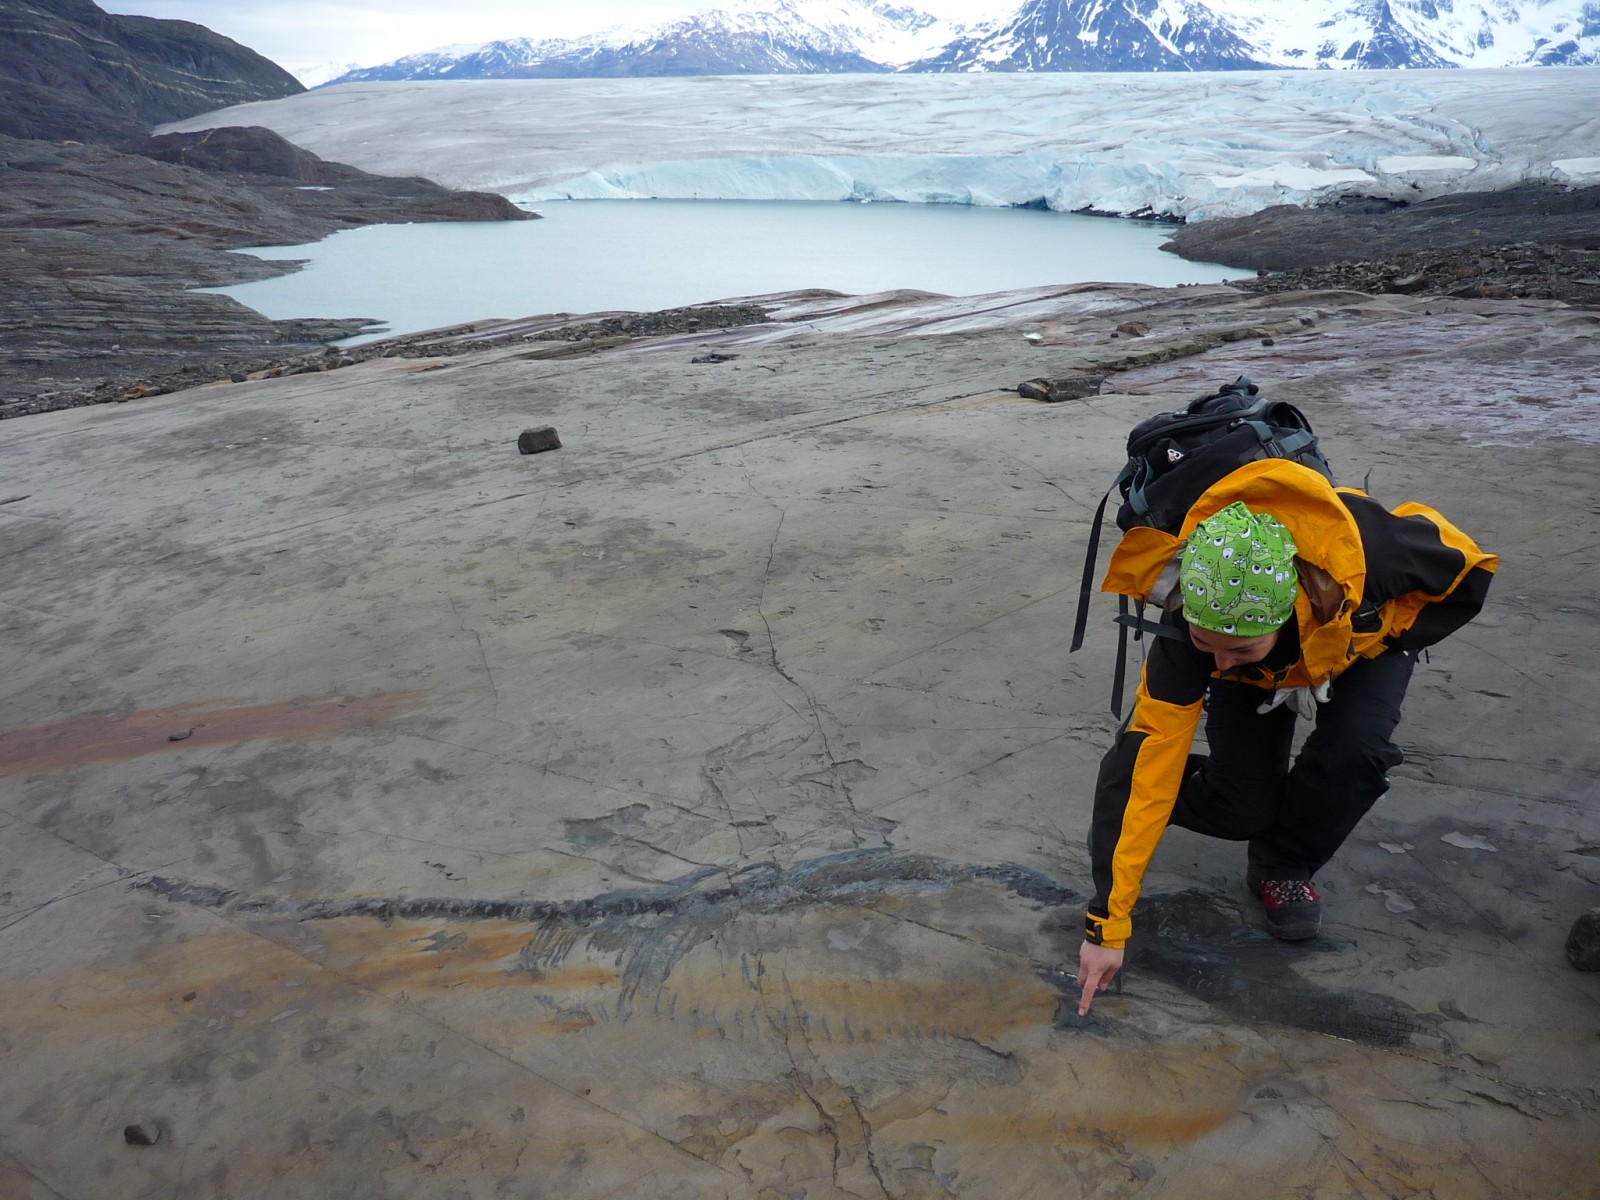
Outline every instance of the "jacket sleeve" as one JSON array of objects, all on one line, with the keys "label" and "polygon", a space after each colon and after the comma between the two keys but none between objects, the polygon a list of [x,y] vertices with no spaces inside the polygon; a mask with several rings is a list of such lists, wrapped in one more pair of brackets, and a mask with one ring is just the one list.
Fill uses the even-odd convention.
[{"label": "jacket sleeve", "polygon": [[1380,614],[1386,634],[1379,648],[1415,651],[1434,645],[1470,621],[1481,609],[1499,561],[1433,509],[1409,502],[1391,512],[1366,495],[1350,492],[1341,494],[1360,530],[1368,571],[1361,610]]},{"label": "jacket sleeve", "polygon": [[[1100,764],[1089,843],[1096,894],[1086,914],[1086,939],[1115,949],[1124,946],[1132,932],[1132,912],[1140,894],[1145,871],[1166,828],[1183,779],[1193,738],[1201,717],[1203,698],[1215,661],[1184,641],[1158,636],[1150,644],[1130,720]],[[1163,623],[1179,627],[1170,616]]]}]

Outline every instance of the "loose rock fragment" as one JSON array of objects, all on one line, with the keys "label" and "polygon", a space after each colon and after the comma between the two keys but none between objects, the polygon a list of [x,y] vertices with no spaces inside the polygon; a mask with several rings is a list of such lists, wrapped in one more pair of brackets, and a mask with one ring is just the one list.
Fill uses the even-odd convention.
[{"label": "loose rock fragment", "polygon": [[1393,279],[1386,282],[1384,289],[1392,293],[1407,294],[1412,294],[1423,290],[1428,287],[1429,281],[1426,271],[1419,271],[1403,278]]},{"label": "loose rock fragment", "polygon": [[1018,386],[1017,391],[1023,398],[1039,400],[1048,403],[1055,403],[1098,395],[1105,378],[1103,374],[1080,374],[1051,379],[1039,378],[1026,381]]},{"label": "loose rock fragment", "polygon": [[555,428],[547,427],[525,429],[519,436],[517,443],[519,451],[524,454],[529,454],[558,449],[562,446]]},{"label": "loose rock fragment", "polygon": [[1578,917],[1571,928],[1565,944],[1565,950],[1569,963],[1576,969],[1586,971],[1600,971],[1600,908],[1594,908]]},{"label": "loose rock fragment", "polygon": [[146,1147],[155,1145],[161,1138],[161,1129],[158,1123],[153,1121],[125,1125],[123,1132],[124,1142],[129,1145]]}]

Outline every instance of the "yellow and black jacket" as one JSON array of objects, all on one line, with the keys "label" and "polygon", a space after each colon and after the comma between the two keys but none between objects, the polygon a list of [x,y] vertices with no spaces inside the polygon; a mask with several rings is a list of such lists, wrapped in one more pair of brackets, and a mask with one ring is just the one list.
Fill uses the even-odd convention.
[{"label": "yellow and black jacket", "polygon": [[1271,689],[1321,686],[1359,658],[1429,647],[1469,621],[1480,609],[1498,561],[1433,509],[1410,502],[1390,511],[1358,489],[1336,488],[1315,471],[1283,459],[1268,459],[1237,469],[1198,498],[1177,534],[1140,526],[1127,532],[1111,560],[1102,588],[1153,604],[1186,636],[1151,638],[1131,718],[1102,762],[1094,800],[1093,871],[1096,893],[1087,913],[1086,937],[1111,948],[1126,945],[1144,875],[1175,805],[1215,662],[1188,642],[1177,581],[1182,545],[1197,524],[1237,500],[1286,524],[1296,542],[1299,589],[1294,620],[1264,662],[1228,676]]}]

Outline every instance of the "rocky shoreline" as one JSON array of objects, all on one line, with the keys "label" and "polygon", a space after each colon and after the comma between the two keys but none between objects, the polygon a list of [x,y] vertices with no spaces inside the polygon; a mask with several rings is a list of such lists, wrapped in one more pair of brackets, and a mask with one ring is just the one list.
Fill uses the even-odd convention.
[{"label": "rocky shoreline", "polygon": [[1465,193],[1412,204],[1358,197],[1320,208],[1275,207],[1253,215],[1184,226],[1164,248],[1191,260],[1219,262],[1257,272],[1257,277],[1237,284],[1256,292],[1326,289],[1493,299],[1520,298],[1556,301],[1582,307],[1600,307],[1600,189],[1531,183],[1500,192]]},{"label": "rocky shoreline", "polygon": [[344,357],[326,343],[376,328],[373,318],[273,321],[225,296],[192,291],[261,279],[295,270],[298,264],[231,253],[237,247],[310,243],[338,230],[382,222],[534,219],[497,194],[449,191],[426,180],[382,177],[319,159],[264,129],[233,128],[153,138],[131,149],[0,136],[0,273],[9,283],[0,295],[0,418],[153,395],[263,370],[319,369]]},{"label": "rocky shoreline", "polygon": [[1271,273],[1235,284],[1258,293],[1330,289],[1358,291],[1373,294],[1419,294],[1471,299],[1527,299],[1556,301],[1579,307],[1600,308],[1600,250],[1585,250],[1525,241],[1481,249],[1419,250],[1384,258],[1361,259]]},{"label": "rocky shoreline", "polygon": [[[190,290],[270,277],[298,267],[226,252],[234,246],[312,242],[337,229],[388,220],[511,219],[530,217],[497,195],[449,192],[425,181],[388,179],[322,161],[265,130],[222,129],[153,139],[139,156],[101,148],[0,139],[0,271],[19,282],[0,299],[0,328],[8,350],[0,365],[0,418],[136,399],[212,382],[325,371],[379,356],[435,356],[470,349],[471,338],[440,338],[437,330],[338,349],[327,343],[371,330],[379,323],[369,318],[272,321],[226,297]],[[1183,227],[1164,248],[1188,258],[1235,265],[1252,273],[1232,285],[1258,293],[1327,289],[1476,298],[1523,298],[1600,308],[1600,190],[1528,185],[1508,192],[1458,195],[1414,205],[1357,199],[1318,209],[1283,208]],[[760,321],[762,309],[725,305],[643,314],[604,314],[557,324],[537,337],[589,344]]]}]

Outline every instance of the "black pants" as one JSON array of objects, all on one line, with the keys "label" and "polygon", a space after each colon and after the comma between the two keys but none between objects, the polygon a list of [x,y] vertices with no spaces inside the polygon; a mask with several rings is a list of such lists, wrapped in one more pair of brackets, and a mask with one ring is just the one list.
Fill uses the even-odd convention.
[{"label": "black pants", "polygon": [[1249,841],[1248,870],[1251,879],[1309,879],[1329,860],[1388,786],[1387,771],[1403,762],[1403,753],[1390,739],[1401,715],[1401,707],[1414,665],[1413,656],[1391,650],[1375,658],[1359,660],[1333,681],[1329,701],[1319,707],[1314,728],[1291,766],[1290,760],[1296,715],[1286,704],[1264,714],[1256,711],[1269,694],[1258,687],[1225,679],[1213,680],[1207,699],[1206,731],[1210,755],[1193,756],[1170,823],[1213,837]]}]

